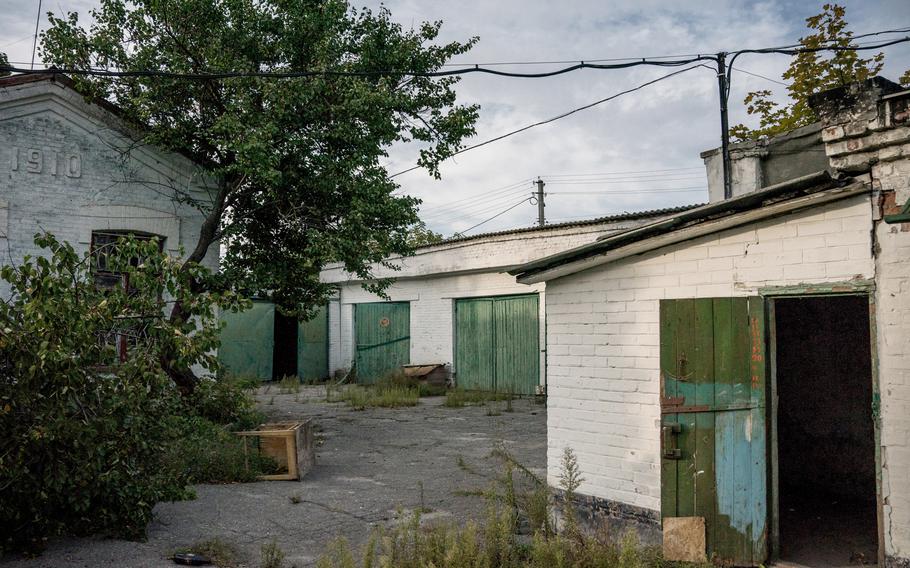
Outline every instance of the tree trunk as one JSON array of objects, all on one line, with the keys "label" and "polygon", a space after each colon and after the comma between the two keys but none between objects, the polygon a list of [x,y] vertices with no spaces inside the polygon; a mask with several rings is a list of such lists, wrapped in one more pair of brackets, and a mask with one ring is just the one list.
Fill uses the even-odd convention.
[{"label": "tree trunk", "polygon": [[[202,225],[199,238],[193,251],[187,258],[183,265],[184,269],[191,264],[198,264],[204,259],[217,234],[226,205],[228,195],[238,186],[240,182],[224,180],[220,184],[218,193],[210,211]],[[190,368],[178,360],[176,353],[163,352],[160,362],[163,368],[184,395],[190,394],[194,391],[198,378]],[[175,301],[169,318],[172,324],[180,325],[186,322],[188,315],[181,301]],[[192,293],[198,293],[204,291],[200,282],[194,281],[190,283]]]}]

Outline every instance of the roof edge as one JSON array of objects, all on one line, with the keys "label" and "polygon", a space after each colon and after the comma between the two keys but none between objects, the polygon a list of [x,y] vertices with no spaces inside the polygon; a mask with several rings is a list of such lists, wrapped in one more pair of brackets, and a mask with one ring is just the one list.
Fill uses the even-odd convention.
[{"label": "roof edge", "polygon": [[518,278],[519,282],[530,283],[538,281],[534,276],[541,273],[644,240],[709,221],[730,216],[774,203],[818,192],[829,188],[847,185],[852,179],[834,175],[826,170],[817,172],[730,199],[698,207],[625,232],[603,236],[593,243],[581,246],[528,263],[508,272]]}]

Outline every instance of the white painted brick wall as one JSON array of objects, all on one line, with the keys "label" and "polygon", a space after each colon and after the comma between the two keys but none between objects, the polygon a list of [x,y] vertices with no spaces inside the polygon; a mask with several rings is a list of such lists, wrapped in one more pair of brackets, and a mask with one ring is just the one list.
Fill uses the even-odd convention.
[{"label": "white painted brick wall", "polygon": [[[26,255],[41,254],[33,243],[33,235],[45,229],[69,242],[81,253],[88,250],[92,230],[130,229],[164,235],[166,250],[177,255],[180,249],[193,250],[202,224],[202,216],[189,206],[174,204],[163,184],[171,184],[204,199],[193,165],[183,157],[162,153],[152,148],[139,146],[125,162],[119,150],[129,146],[118,122],[109,112],[84,102],[82,97],[56,83],[38,82],[0,90],[0,264],[18,263]],[[205,261],[210,268],[217,269],[218,247],[213,244]],[[66,175],[65,166],[68,159],[78,160],[78,175]],[[0,298],[10,293],[7,286],[0,282]],[[40,160],[29,164],[29,155]]]},{"label": "white painted brick wall", "polygon": [[[530,287],[520,284],[504,271],[513,266],[594,241],[599,235],[628,229],[653,220],[653,216],[587,225],[562,227],[507,234],[493,235],[420,249],[415,256],[401,260],[402,269],[398,272],[376,267],[376,277],[393,277],[398,280],[388,293],[392,301],[411,301],[411,363],[453,363],[453,323],[454,299],[540,292],[541,349],[544,348],[544,285]],[[384,300],[363,290],[359,281],[353,280],[339,266],[327,268],[322,274],[322,281],[338,284],[340,291],[336,316],[330,315],[330,367],[333,371],[349,368],[354,357],[353,332],[353,304]],[[544,383],[544,358],[541,354],[541,382]]]},{"label": "white painted brick wall", "polygon": [[[577,454],[584,481],[578,492],[660,511],[659,406],[659,299],[668,298],[724,297],[754,295],[761,287],[844,281],[856,278],[873,278],[870,198],[863,196],[708,236],[548,282],[547,292],[548,388],[548,483],[558,485],[560,458],[565,447],[571,447]],[[910,461],[910,448],[901,456]]]},{"label": "white painted brick wall", "polygon": [[[882,484],[886,545],[886,553],[890,556],[910,559],[910,460],[910,225],[879,222],[876,231],[876,243],[879,249],[876,261],[877,279],[876,306],[878,365],[881,397],[882,427],[881,437],[883,472]],[[910,158],[899,162],[881,163],[873,166],[872,176],[877,189],[895,190],[903,188],[904,199],[910,199]]]},{"label": "white painted brick wall", "polygon": [[[660,216],[653,215],[630,219],[607,221],[595,224],[547,228],[516,233],[493,234],[475,239],[456,241],[419,249],[415,255],[404,259],[393,257],[388,260],[401,266],[399,271],[395,271],[379,266],[374,267],[374,277],[379,278],[396,278],[425,277],[429,275],[477,272],[497,272],[594,241],[599,235],[630,229],[655,220]],[[342,283],[354,279],[337,264],[325,269],[321,275],[323,282]]]},{"label": "white painted brick wall", "polygon": [[[512,276],[502,273],[480,273],[474,274],[398,280],[387,292],[392,301],[410,301],[410,360],[412,364],[431,363],[453,364],[454,301],[459,298],[540,293],[540,321],[544,322],[544,285],[530,287],[518,284]],[[342,284],[335,310],[330,312],[330,366],[332,370],[349,368],[354,357],[354,331],[353,326],[354,304],[385,300],[367,292],[357,283]],[[541,324],[541,348],[544,344],[544,325]],[[541,359],[541,371],[545,367]]]},{"label": "white painted brick wall", "polygon": [[[881,409],[882,500],[886,556],[910,560],[910,425],[910,224],[888,224],[879,220],[875,225],[876,313],[876,348]],[[897,99],[882,102],[871,92],[856,96],[854,106],[838,107],[824,114],[825,125],[823,136],[832,167],[849,171],[871,171],[873,190],[892,193],[895,210],[884,213],[894,213],[910,200],[910,128],[905,124],[892,124],[891,106]],[[846,236],[837,240],[837,244],[846,246],[848,259],[857,258],[861,251]],[[851,221],[843,219],[844,226],[851,226]]]}]

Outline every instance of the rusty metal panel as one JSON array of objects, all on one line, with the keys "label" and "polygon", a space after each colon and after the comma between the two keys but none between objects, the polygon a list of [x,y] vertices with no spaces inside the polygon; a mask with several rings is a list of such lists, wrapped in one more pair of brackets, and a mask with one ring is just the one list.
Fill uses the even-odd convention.
[{"label": "rusty metal panel", "polygon": [[766,518],[767,512],[765,425],[764,304],[760,298],[717,298],[704,299],[664,300],[660,307],[660,356],[662,423],[661,499],[664,522],[681,517],[699,517],[705,521],[704,541],[707,558],[726,564],[760,565],[767,557]]}]

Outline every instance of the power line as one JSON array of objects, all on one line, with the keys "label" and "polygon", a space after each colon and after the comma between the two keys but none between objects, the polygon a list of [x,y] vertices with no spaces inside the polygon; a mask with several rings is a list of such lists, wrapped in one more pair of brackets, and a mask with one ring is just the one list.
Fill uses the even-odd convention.
[{"label": "power line", "polygon": [[680,67],[699,61],[715,61],[715,55],[699,55],[691,58],[675,60],[661,60],[641,58],[618,63],[602,64],[581,61],[563,68],[544,72],[524,73],[497,70],[477,65],[449,70],[424,72],[403,70],[349,71],[328,70],[272,71],[227,71],[186,73],[156,70],[123,70],[108,68],[57,68],[53,67],[41,70],[33,70],[8,66],[0,66],[0,70],[25,74],[58,74],[120,78],[141,77],[151,77],[192,80],[210,80],[240,78],[254,78],[287,79],[317,77],[425,77],[429,78],[458,76],[476,73],[513,78],[529,78],[536,79],[557,76],[583,69],[612,70],[644,66],[667,67]]},{"label": "power line", "polygon": [[522,186],[530,183],[531,179],[525,179],[518,182],[492,189],[476,192],[461,198],[436,205],[432,205],[427,207],[429,209],[446,208],[453,204],[471,201],[475,202],[480,199],[484,199],[490,196],[516,190]]},{"label": "power line", "polygon": [[579,191],[568,191],[548,192],[548,195],[633,195],[641,193],[679,193],[708,190],[706,186],[688,186],[690,187],[666,188],[649,188],[625,190]]},{"label": "power line", "polygon": [[738,67],[734,68],[731,64],[731,69],[736,71],[759,78],[763,79],[768,81],[785,87],[791,86],[787,83],[773,79],[763,75],[756,73]]},{"label": "power line", "polygon": [[520,196],[528,194],[526,190],[520,190],[504,195],[498,196],[488,200],[479,201],[475,204],[457,204],[450,207],[434,209],[435,210],[421,210],[421,217],[430,218],[440,218],[458,214],[465,211],[469,212],[473,211],[483,213],[490,207],[495,208],[502,207],[505,202],[511,202]]},{"label": "power line", "polygon": [[680,177],[658,178],[648,177],[650,178],[632,178],[620,179],[612,178],[590,179],[552,180],[548,178],[548,184],[553,185],[585,185],[618,184],[643,183],[661,182],[690,181],[698,179],[704,179],[705,175],[689,175],[691,176]]},{"label": "power line", "polygon": [[498,217],[527,202],[530,202],[530,198],[526,198],[528,199],[524,199],[491,217],[465,230],[457,232],[456,235],[463,235],[468,232]]},{"label": "power line", "polygon": [[[698,64],[662,76],[629,89],[617,93],[589,104],[571,110],[561,114],[542,121],[537,122],[487,140],[461,149],[453,153],[450,157],[478,148],[515,135],[535,127],[547,124],[622,96],[639,90],[653,84],[700,67],[712,69],[704,64]],[[392,178],[420,168],[420,166],[415,166],[410,168],[388,176]]]},{"label": "power line", "polygon": [[562,177],[600,176],[624,175],[643,174],[654,174],[656,175],[661,172],[674,172],[688,170],[699,170],[703,169],[703,166],[692,166],[694,167],[675,168],[671,168],[648,170],[627,171],[615,172],[580,173],[576,174],[542,174],[541,177],[553,178]]},{"label": "power line", "polygon": [[[461,220],[472,220],[500,209],[509,203],[514,201],[516,197],[512,195],[512,199],[504,203],[502,202],[493,204],[489,204],[479,209],[461,212],[455,211],[449,214],[438,216],[431,217],[438,221],[443,219],[450,222]],[[530,199],[530,192],[525,197],[519,198],[525,200]]]}]

